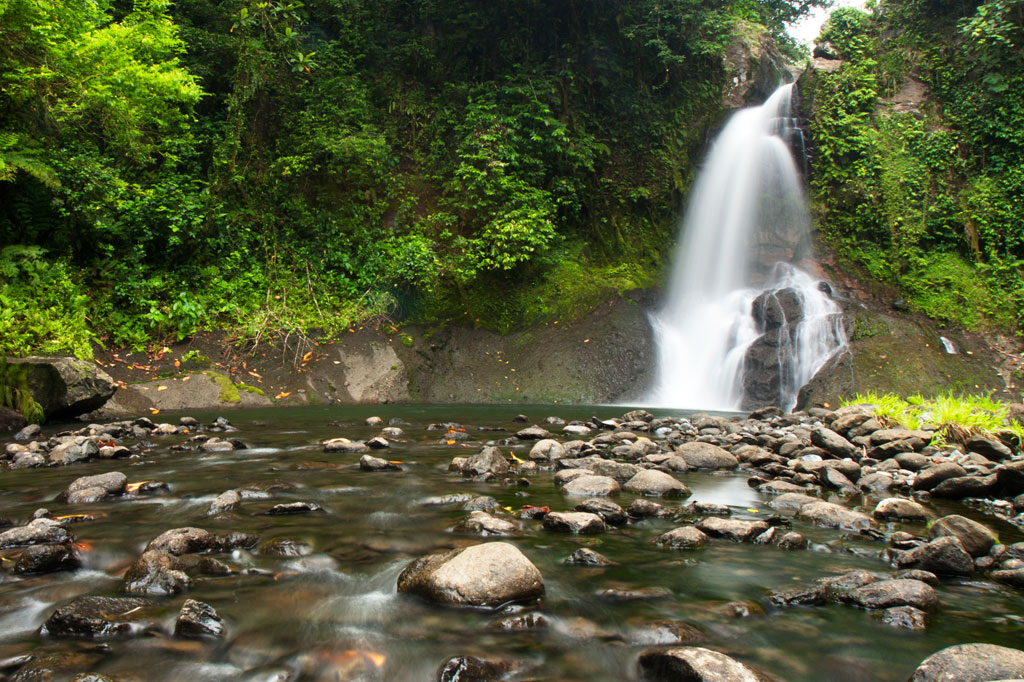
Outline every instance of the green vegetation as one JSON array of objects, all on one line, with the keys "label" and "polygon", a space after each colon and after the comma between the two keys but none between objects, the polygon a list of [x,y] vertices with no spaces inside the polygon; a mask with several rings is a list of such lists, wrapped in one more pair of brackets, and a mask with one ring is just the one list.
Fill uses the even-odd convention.
[{"label": "green vegetation", "polygon": [[17,354],[39,349],[90,356],[92,342],[139,348],[179,340],[216,325],[253,342],[301,333],[335,334],[373,316],[437,324],[455,319],[503,331],[541,319],[576,315],[611,292],[654,283],[659,276],[680,203],[727,84],[721,59],[738,26],[760,25],[780,39],[788,22],[825,0],[738,0],[717,4],[678,0],[543,2],[539,0],[310,0],[305,5],[287,0],[95,0],[1,0],[0,5],[0,246],[0,349]]},{"label": "green vegetation", "polygon": [[241,400],[240,387],[232,382],[230,378],[217,372],[208,371],[204,372],[220,389],[218,400],[224,403],[239,403]]},{"label": "green vegetation", "polygon": [[843,401],[841,407],[862,404],[873,406],[875,415],[894,425],[899,425],[911,429],[924,429],[935,431],[936,435],[932,442],[954,442],[965,443],[968,438],[974,435],[992,436],[1002,432],[1010,433],[1018,439],[1024,439],[1024,426],[1016,422],[1008,422],[1009,406],[990,397],[971,395],[955,396],[951,393],[930,398],[916,395],[903,399],[891,394],[864,393]]},{"label": "green vegetation", "polygon": [[821,226],[837,253],[864,268],[871,276],[898,285],[915,307],[932,317],[973,328],[1018,329],[1024,318],[1024,107],[1024,5],[1021,0],[937,3],[929,0],[888,0],[878,3],[873,14],[850,8],[836,9],[821,34],[844,61],[839,71],[818,73],[805,90],[815,109],[811,130],[816,156],[812,176],[812,193]]},{"label": "green vegetation", "polygon": [[0,354],[0,407],[5,407],[13,409],[21,414],[29,424],[42,424],[46,420],[43,408],[33,397],[29,386],[27,373],[30,369],[28,365],[9,364],[4,357]]}]

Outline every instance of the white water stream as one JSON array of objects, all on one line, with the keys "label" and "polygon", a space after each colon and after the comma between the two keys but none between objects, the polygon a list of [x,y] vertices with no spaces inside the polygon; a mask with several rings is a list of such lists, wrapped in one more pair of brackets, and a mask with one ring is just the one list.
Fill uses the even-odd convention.
[{"label": "white water stream", "polygon": [[[715,141],[691,191],[665,305],[651,320],[659,350],[656,382],[647,402],[662,407],[739,410],[759,400],[748,395],[744,385],[769,380],[777,397],[771,401],[786,410],[794,408],[798,391],[828,359],[846,344],[840,312],[824,284],[794,264],[809,255],[810,221],[797,170],[789,145],[803,140],[790,111],[792,85],[781,86],[762,106],[743,109],[733,115]],[[766,292],[774,292],[791,305],[775,304],[774,329],[764,314],[754,315],[754,302]],[[764,357],[775,354],[777,371],[763,373]],[[744,376],[755,363],[763,376]],[[747,356],[756,343],[759,361]],[[778,326],[778,310],[784,319]]]}]

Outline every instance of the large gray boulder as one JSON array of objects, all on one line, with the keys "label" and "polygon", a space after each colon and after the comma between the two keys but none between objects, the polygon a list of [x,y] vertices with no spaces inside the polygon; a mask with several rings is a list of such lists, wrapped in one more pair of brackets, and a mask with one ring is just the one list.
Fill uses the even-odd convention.
[{"label": "large gray boulder", "polygon": [[623,487],[626,491],[646,495],[672,497],[688,497],[691,493],[689,488],[668,473],[651,469],[646,469],[638,472],[625,483]]},{"label": "large gray boulder", "polygon": [[858,531],[873,527],[875,523],[871,517],[863,513],[848,509],[840,505],[822,501],[818,501],[801,506],[798,513],[799,517],[823,527]]},{"label": "large gray boulder", "polygon": [[700,469],[735,469],[739,463],[738,459],[729,452],[713,444],[697,441],[692,441],[680,445],[675,452],[685,461],[689,467]]},{"label": "large gray boulder", "polygon": [[768,682],[771,678],[722,653],[700,647],[677,647],[668,649],[653,649],[642,652],[637,660],[638,678],[644,682]]},{"label": "large gray boulder", "polygon": [[542,574],[514,545],[504,542],[492,542],[422,557],[411,562],[397,578],[398,592],[413,594],[436,603],[460,606],[493,607],[510,602],[532,601],[544,595],[544,584]]},{"label": "large gray boulder", "polygon": [[997,541],[995,534],[988,528],[980,523],[959,515],[948,515],[935,521],[929,528],[929,539],[934,539],[942,537],[954,537],[958,539],[966,552],[975,558],[987,554],[989,550]]},{"label": "large gray boulder", "polygon": [[978,643],[969,643],[947,647],[928,657],[916,669],[909,682],[987,682],[995,680],[1011,680],[1024,679],[1024,651],[990,644]]},{"label": "large gray boulder", "polygon": [[970,576],[974,570],[974,563],[971,556],[965,550],[957,537],[946,536],[937,538],[924,545],[909,551],[897,557],[896,562],[900,568],[910,568],[919,569],[942,575]]},{"label": "large gray boulder", "polygon": [[8,367],[6,379],[0,378],[18,388],[27,389],[36,403],[40,405],[47,419],[73,417],[98,409],[103,406],[116,390],[116,384],[110,376],[93,364],[71,357],[26,357],[28,358],[7,358]]}]

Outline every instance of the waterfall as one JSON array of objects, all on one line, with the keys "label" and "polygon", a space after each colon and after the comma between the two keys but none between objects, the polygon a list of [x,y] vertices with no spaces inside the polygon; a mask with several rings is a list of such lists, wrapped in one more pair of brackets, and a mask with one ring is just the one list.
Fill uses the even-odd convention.
[{"label": "waterfall", "polygon": [[802,154],[802,134],[791,114],[792,84],[780,87],[763,105],[735,112],[713,144],[692,188],[664,307],[650,318],[658,347],[656,383],[646,402],[656,406],[737,410],[773,404],[789,411],[795,406],[799,390],[846,342],[839,308],[832,299],[829,286],[796,266],[810,255],[810,221],[792,148]]}]

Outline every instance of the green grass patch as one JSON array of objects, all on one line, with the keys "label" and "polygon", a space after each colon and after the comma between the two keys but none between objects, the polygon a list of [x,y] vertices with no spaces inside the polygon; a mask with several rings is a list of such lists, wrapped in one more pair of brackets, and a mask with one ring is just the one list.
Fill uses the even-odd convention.
[{"label": "green grass patch", "polygon": [[898,424],[910,429],[922,429],[934,431],[936,435],[931,442],[939,444],[947,442],[965,443],[972,435],[991,437],[1001,432],[1009,432],[1019,439],[1024,439],[1024,426],[1007,421],[1009,406],[988,396],[967,395],[957,396],[952,393],[928,398],[916,394],[905,399],[891,394],[879,394],[867,392],[842,401],[841,407],[862,404],[873,405],[875,415],[892,424]]},{"label": "green grass patch", "polygon": [[239,387],[232,382],[229,377],[223,375],[215,372],[203,372],[220,387],[219,401],[227,403],[238,403],[242,400],[239,391]]}]

